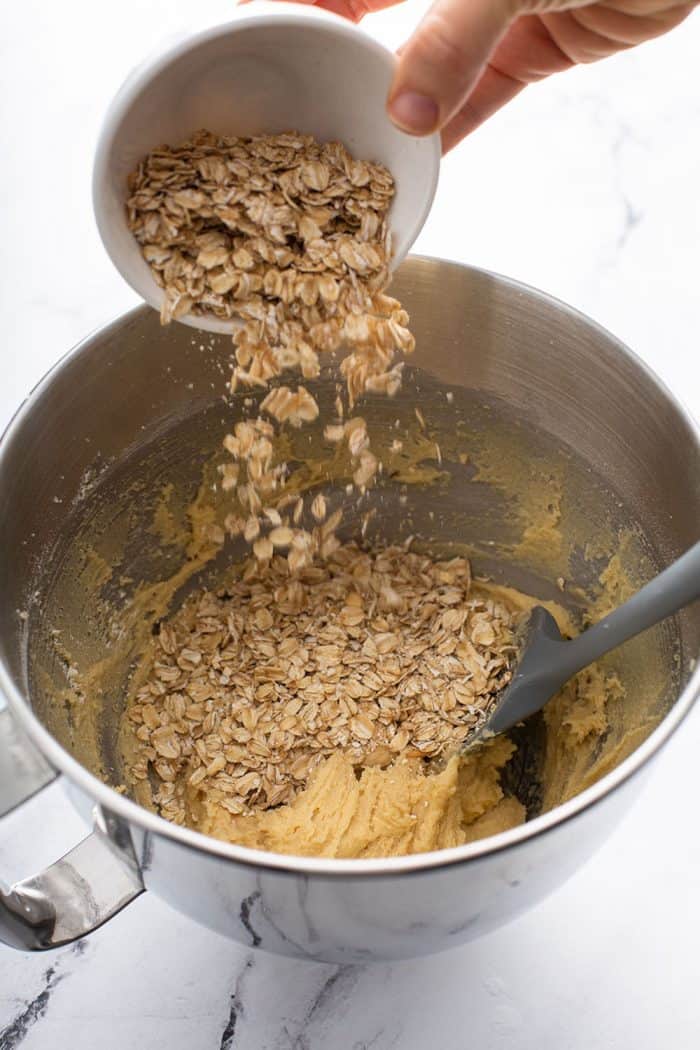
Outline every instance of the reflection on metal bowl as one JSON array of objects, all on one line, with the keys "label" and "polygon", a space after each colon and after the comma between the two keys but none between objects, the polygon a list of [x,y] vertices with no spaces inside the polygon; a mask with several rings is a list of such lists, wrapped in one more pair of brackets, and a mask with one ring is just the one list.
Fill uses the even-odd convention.
[{"label": "reflection on metal bowl", "polygon": [[[439,853],[373,860],[326,860],[273,855],[219,842],[166,822],[113,788],[123,783],[117,734],[130,670],[154,619],[194,587],[212,583],[241,548],[176,540],[194,525],[183,510],[194,501],[210,522],[221,510],[202,487],[239,403],[222,401],[230,352],[226,339],[175,325],[162,330],[155,313],[144,307],[131,312],[89,338],[59,363],[19,411],[0,448],[0,685],[9,703],[0,723],[6,781],[0,777],[0,809],[10,809],[58,773],[65,774],[77,806],[95,824],[91,834],[56,865],[0,894],[0,939],[23,948],[46,948],[82,936],[147,888],[206,925],[242,942],[289,955],[338,962],[407,957],[447,949],[491,929],[531,906],[568,877],[602,842],[637,793],[640,776],[691,707],[699,687],[692,670],[700,644],[700,609],[694,607],[632,642],[612,658],[627,695],[609,706],[607,730],[570,762],[558,761],[556,719],[522,729],[507,785],[527,806],[529,822],[503,834]],[[372,491],[370,540],[396,540],[412,534],[429,549],[468,551],[476,571],[545,599],[555,597],[576,612],[619,599],[620,579],[638,585],[696,541],[700,509],[700,440],[694,424],[654,376],[606,331],[549,297],[494,275],[435,260],[412,258],[398,272],[393,289],[410,313],[418,345],[396,399],[371,398],[361,407],[380,443],[398,420],[408,429],[419,404],[429,432],[416,440],[410,476],[398,469]],[[153,521],[168,483],[170,539]],[[333,368],[318,380],[319,400],[332,398]],[[320,433],[311,429],[304,438],[312,452]],[[355,534],[359,521],[347,519],[344,534]]]}]

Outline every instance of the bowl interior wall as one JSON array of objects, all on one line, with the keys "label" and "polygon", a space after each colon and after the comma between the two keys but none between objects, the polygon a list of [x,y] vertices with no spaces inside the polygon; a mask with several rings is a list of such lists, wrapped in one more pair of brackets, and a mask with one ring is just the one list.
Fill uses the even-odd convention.
[{"label": "bowl interior wall", "polygon": [[[695,433],[663,389],[605,333],[559,304],[499,278],[436,261],[412,259],[401,269],[393,289],[411,312],[418,347],[396,399],[368,398],[357,410],[368,419],[376,447],[388,449],[397,434],[406,446],[358,511],[345,514],[344,535],[358,536],[363,512],[373,510],[366,539],[388,543],[410,537],[432,551],[469,553],[475,572],[567,606],[574,613],[625,597],[617,578],[600,583],[613,559],[624,584],[636,587],[695,540],[700,506],[700,457]],[[122,781],[117,730],[133,662],[153,622],[192,588],[216,583],[243,548],[229,540],[217,553],[196,529],[224,518],[227,501],[213,489],[223,436],[244,410],[243,395],[223,400],[231,352],[229,341],[175,325],[162,330],[155,314],[144,307],[92,337],[37,394],[33,409],[7,441],[0,467],[3,507],[0,534],[0,654],[44,723],[83,764],[116,785]],[[627,698],[611,712],[610,727],[566,791],[572,793],[626,756],[660,720],[678,695],[700,645],[700,611],[693,609],[631,642],[608,660],[627,688]],[[306,483],[339,495],[347,480],[340,468],[331,478],[322,474],[320,426],[291,434],[287,456],[304,465]],[[332,405],[337,377],[331,365],[314,389],[323,407]],[[426,428],[415,418],[419,406]]]}]

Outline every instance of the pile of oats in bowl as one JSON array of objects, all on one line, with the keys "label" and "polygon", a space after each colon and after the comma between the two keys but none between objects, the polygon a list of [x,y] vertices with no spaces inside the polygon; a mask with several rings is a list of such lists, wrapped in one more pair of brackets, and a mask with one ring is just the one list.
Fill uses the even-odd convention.
[{"label": "pile of oats in bowl", "polygon": [[[252,557],[234,569],[225,593],[194,595],[158,632],[129,715],[137,743],[132,774],[138,781],[155,776],[154,801],[161,814],[181,824],[188,821],[188,800],[199,791],[234,815],[265,810],[291,802],[307,785],[316,767],[340,749],[359,767],[385,768],[395,761],[436,760],[453,754],[507,682],[517,613],[506,604],[473,589],[466,560],[437,561],[401,546],[371,552],[337,538],[343,505],[329,515],[325,496],[316,492],[310,507],[315,526],[303,528],[304,500],[287,488],[290,468],[277,454],[276,438],[284,426],[298,427],[319,419],[319,406],[307,387],[278,381],[288,371],[310,381],[320,374],[320,355],[345,349],[332,419],[321,420],[327,444],[346,443],[353,473],[344,499],[361,498],[382,470],[363,417],[352,413],[364,392],[394,395],[400,386],[402,361],[395,358],[414,349],[408,316],[399,303],[383,293],[389,279],[390,242],[388,216],[394,189],[392,175],[380,165],[354,159],[343,146],[292,133],[240,139],[218,137],[203,131],[182,146],[154,149],[131,178],[127,219],[164,294],[162,322],[190,314],[237,320],[232,390],[271,388],[223,440],[231,461],[220,464],[221,488],[232,500],[225,531],[252,544]],[[223,543],[226,534],[216,525],[211,538]]]}]

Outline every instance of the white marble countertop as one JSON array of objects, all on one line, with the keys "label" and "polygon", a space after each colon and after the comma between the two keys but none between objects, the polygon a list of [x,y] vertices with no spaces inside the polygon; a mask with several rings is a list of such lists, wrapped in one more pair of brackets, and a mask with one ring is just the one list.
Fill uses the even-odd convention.
[{"label": "white marble countertop", "polygon": [[[700,1037],[698,934],[700,927],[700,845],[695,798],[700,713],[696,713],[660,757],[636,807],[604,848],[571,881],[528,915],[476,943],[446,955],[412,962],[357,968],[302,964],[250,952],[194,925],[148,894],[80,945],[51,954],[25,955],[0,948],[0,1050],[119,1050],[131,1046],[161,1050],[420,1050],[432,1044],[443,1050],[629,1050],[692,1050]],[[569,73],[527,92],[447,160],[435,208],[416,249],[500,271],[548,290],[584,310],[626,341],[700,414],[697,293],[700,234],[700,97],[697,86],[700,15],[672,35],[606,63]],[[223,0],[122,0],[114,5],[77,0],[24,0],[6,12],[0,50],[0,118],[5,144],[0,186],[4,234],[0,243],[0,298],[4,320],[0,423],[4,423],[37,379],[77,339],[136,301],[104,256],[93,222],[89,194],[92,149],[102,112],[129,67],[167,34],[228,15],[231,5]],[[0,876],[10,882],[56,858],[82,834],[82,825],[57,785],[3,823]],[[372,30],[391,44],[399,43],[424,4],[377,16]]]}]

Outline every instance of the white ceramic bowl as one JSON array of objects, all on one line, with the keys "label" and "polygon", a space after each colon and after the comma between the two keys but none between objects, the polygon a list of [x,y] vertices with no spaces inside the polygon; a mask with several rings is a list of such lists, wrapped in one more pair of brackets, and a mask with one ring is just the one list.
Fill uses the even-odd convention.
[{"label": "white ceramic bowl", "polygon": [[[403,260],[422,227],[434,197],[439,170],[440,136],[419,139],[402,133],[389,119],[384,108],[395,62],[393,54],[349,22],[318,9],[295,4],[258,2],[237,10],[232,20],[170,44],[133,71],[114,99],[106,115],[97,148],[93,176],[93,200],[99,232],[112,261],[129,284],[152,306],[159,309],[163,297],[126,222],[127,176],[150,150],[161,144],[180,144],[201,127],[225,135],[247,135],[298,130],[322,141],[339,140],[357,157],[384,163],[396,178],[396,193],[390,216],[394,251],[393,268]],[[182,318],[193,327],[219,332],[230,331],[235,322],[204,316]]]}]

